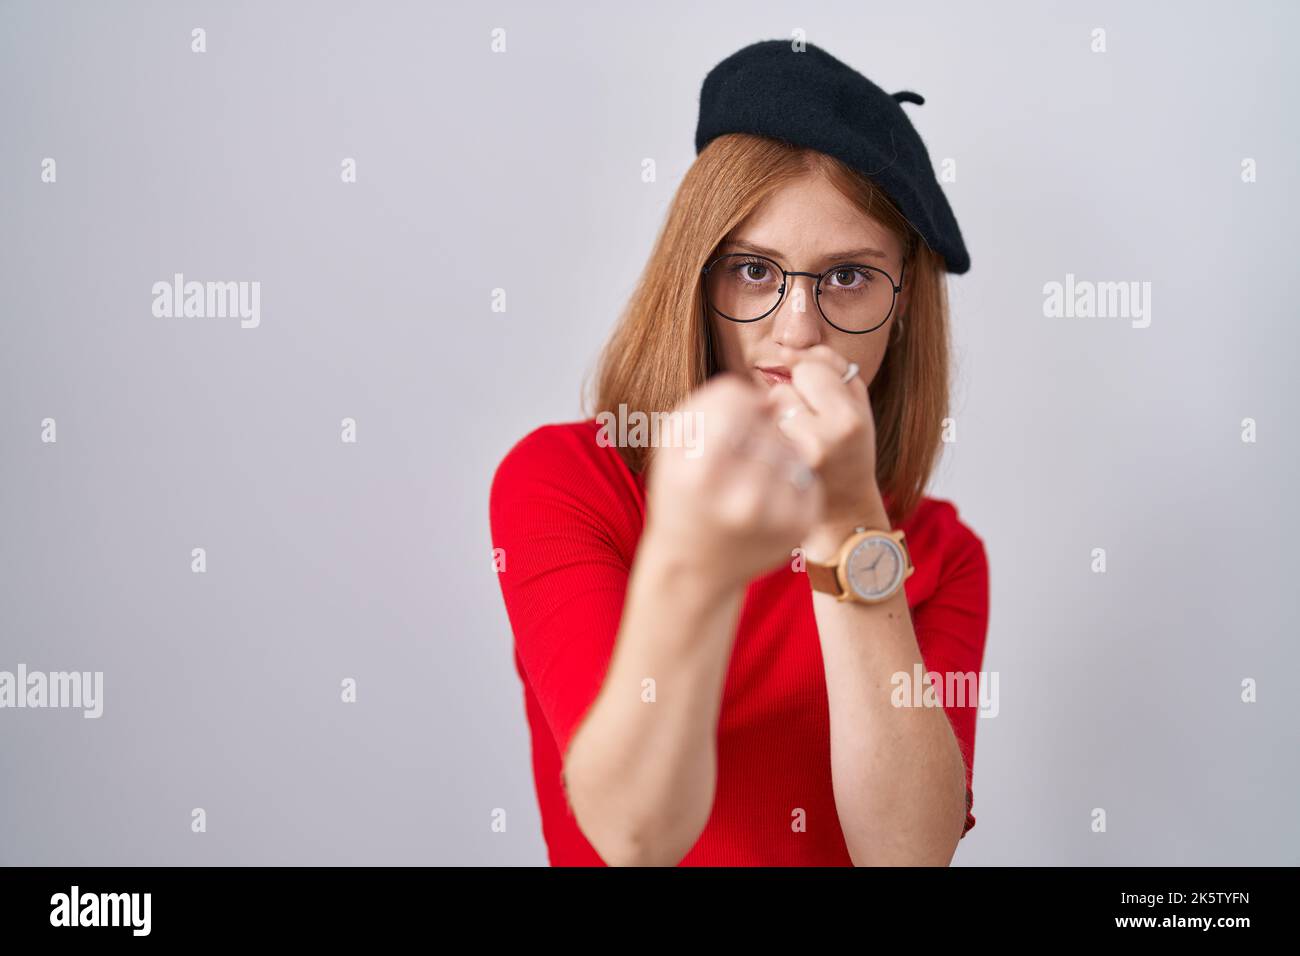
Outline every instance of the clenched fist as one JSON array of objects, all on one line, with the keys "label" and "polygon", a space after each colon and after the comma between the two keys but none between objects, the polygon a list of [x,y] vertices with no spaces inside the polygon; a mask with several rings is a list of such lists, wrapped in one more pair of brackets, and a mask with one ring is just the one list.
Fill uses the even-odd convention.
[{"label": "clenched fist", "polygon": [[675,411],[694,418],[699,447],[661,447],[656,451],[648,474],[646,536],[660,550],[727,585],[741,585],[785,561],[823,512],[823,484],[782,431],[766,394],[737,375],[725,374],[715,377],[687,398]]}]

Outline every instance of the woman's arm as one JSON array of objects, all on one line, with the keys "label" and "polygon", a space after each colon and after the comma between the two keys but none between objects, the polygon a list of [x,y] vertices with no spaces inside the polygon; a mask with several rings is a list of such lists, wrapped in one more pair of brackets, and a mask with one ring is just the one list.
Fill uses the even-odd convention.
[{"label": "woman's arm", "polygon": [[[722,691],[743,588],[725,585],[709,568],[695,567],[675,555],[673,549],[645,536],[640,544],[629,582],[625,611],[613,657],[600,692],[575,733],[564,760],[564,779],[570,805],[586,838],[609,865],[675,865],[695,844],[711,813],[716,779],[716,734]],[[653,698],[648,700],[647,680],[653,680]]]},{"label": "woman's arm", "polygon": [[[648,477],[646,522],[633,563],[614,649],[601,688],[574,732],[564,756],[564,783],[579,828],[606,863],[676,865],[694,845],[712,813],[716,779],[716,735],[723,689],[741,601],[748,581],[782,562],[821,512],[821,490],[769,417],[762,394],[735,376],[720,376],[696,392],[682,407],[681,414],[698,415],[700,449],[658,448]],[[801,469],[812,486],[796,480]]]},{"label": "woman's arm", "polygon": [[[911,677],[917,665],[925,669],[903,588],[888,600],[876,605],[842,602],[829,594],[813,591],[813,602],[824,660],[830,717],[832,777],[837,811],[850,855],[856,865],[948,865],[964,830],[966,815],[966,764],[943,706],[894,706],[892,676],[900,672]],[[811,560],[830,560],[854,527],[832,525],[815,528],[804,547]],[[891,530],[883,502],[864,515],[866,527]]]},{"label": "woman's arm", "polygon": [[[851,858],[858,864],[947,864],[965,828],[968,771],[954,727],[944,707],[893,707],[893,676],[901,672],[910,678],[917,664],[926,669],[903,589],[889,600],[874,606],[840,601],[815,591],[813,601],[826,673],[831,730],[832,771],[837,810]],[[825,507],[803,546],[810,559],[828,561],[858,524],[886,530],[891,527],[875,477],[875,429],[866,384],[850,374],[847,361],[827,347],[818,344],[792,368],[792,384],[775,386],[769,395],[784,429],[822,480],[826,493]],[[969,589],[984,586],[969,571],[983,566],[970,564],[951,600],[977,600]],[[982,650],[982,633],[976,646],[973,635],[956,638]],[[965,711],[961,719],[969,734],[974,734]]]}]

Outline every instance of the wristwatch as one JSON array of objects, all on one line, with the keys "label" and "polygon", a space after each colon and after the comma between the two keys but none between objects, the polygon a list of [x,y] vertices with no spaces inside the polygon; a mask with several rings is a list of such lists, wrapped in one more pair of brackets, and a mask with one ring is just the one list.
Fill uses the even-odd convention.
[{"label": "wristwatch", "polygon": [[836,559],[827,563],[807,560],[807,571],[812,589],[835,596],[838,600],[869,604],[880,603],[892,597],[915,570],[902,530],[886,531],[857,527],[842,545]]}]

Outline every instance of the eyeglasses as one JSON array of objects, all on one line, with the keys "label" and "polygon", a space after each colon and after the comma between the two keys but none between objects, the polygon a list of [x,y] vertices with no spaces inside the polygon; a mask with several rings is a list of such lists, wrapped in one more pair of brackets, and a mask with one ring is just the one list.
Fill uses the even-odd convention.
[{"label": "eyeglasses", "polygon": [[905,261],[897,284],[888,272],[875,266],[853,263],[838,264],[820,274],[785,270],[772,259],[757,254],[725,254],[714,259],[701,269],[707,305],[722,317],[734,322],[755,322],[777,311],[785,296],[790,277],[805,276],[815,279],[815,301],[824,320],[838,330],[851,334],[868,334],[883,325],[891,315],[902,286]]}]

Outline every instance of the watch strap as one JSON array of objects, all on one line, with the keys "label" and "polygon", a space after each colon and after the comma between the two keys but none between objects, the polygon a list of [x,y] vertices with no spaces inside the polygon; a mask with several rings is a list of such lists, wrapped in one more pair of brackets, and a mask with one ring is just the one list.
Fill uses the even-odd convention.
[{"label": "watch strap", "polygon": [[843,592],[838,576],[838,564],[824,564],[810,560],[805,563],[809,579],[813,590],[839,597]]}]

